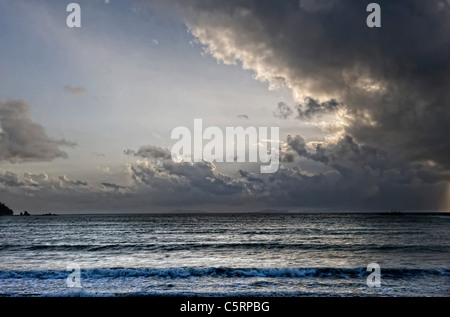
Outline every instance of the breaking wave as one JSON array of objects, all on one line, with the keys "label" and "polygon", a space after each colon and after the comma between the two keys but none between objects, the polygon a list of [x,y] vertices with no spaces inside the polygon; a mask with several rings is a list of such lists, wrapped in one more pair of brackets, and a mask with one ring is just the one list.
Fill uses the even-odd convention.
[{"label": "breaking wave", "polygon": [[[203,277],[224,278],[250,278],[255,277],[270,278],[359,278],[371,274],[364,268],[237,268],[215,267],[202,268],[200,267],[183,267],[179,268],[105,268],[81,269],[81,277],[93,279],[112,278],[148,278],[152,277],[161,278],[191,278],[195,277],[199,278]],[[69,271],[59,270],[36,270],[32,271],[8,270],[2,270],[0,273],[0,279],[63,279],[68,277]],[[432,275],[437,276],[450,276],[450,269],[428,269],[406,268],[388,268],[381,269],[381,273],[384,278],[403,278]]]}]

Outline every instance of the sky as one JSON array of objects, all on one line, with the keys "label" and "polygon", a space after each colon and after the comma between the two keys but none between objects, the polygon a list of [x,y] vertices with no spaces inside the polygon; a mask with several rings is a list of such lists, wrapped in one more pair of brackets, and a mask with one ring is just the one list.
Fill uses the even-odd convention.
[{"label": "sky", "polygon": [[[368,1],[310,0],[282,1],[250,0],[205,1],[117,0],[77,1],[81,9],[81,28],[69,28],[66,24],[68,1],[48,1],[0,0],[0,200],[16,211],[70,213],[107,212],[174,212],[179,211],[242,212],[268,210],[307,211],[450,211],[450,106],[450,0],[377,1],[381,8],[381,28],[369,28],[366,24]],[[279,127],[281,164],[276,174],[260,174],[260,163],[214,162],[178,163],[171,160],[171,131],[180,125],[192,129],[194,119],[202,119],[205,127]]]}]

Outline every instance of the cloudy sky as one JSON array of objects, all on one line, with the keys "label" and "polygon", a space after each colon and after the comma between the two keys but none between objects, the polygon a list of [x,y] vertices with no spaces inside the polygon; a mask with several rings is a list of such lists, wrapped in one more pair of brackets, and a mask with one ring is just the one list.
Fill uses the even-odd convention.
[{"label": "cloudy sky", "polygon": [[[0,0],[0,200],[18,212],[26,209],[31,212],[168,212],[176,210],[202,210],[212,212],[274,210],[305,211],[368,211],[403,210],[450,211],[450,0],[377,1],[382,9],[382,28],[369,28],[366,24],[368,1],[321,0],[175,1],[115,0],[81,1],[81,28],[67,28],[67,1]],[[170,159],[171,131],[178,126],[193,128],[194,118],[202,118],[204,126],[280,127],[281,164],[277,174],[259,174],[260,163],[175,163]]]}]

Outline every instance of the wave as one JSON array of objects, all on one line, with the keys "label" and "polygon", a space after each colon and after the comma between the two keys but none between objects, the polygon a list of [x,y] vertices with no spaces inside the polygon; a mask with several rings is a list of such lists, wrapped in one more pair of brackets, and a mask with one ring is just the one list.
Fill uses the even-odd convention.
[{"label": "wave", "polygon": [[[186,291],[182,292],[178,291],[169,292],[165,291],[157,291],[149,292],[145,291],[139,292],[96,292],[80,290],[81,291],[68,291],[45,293],[29,293],[25,294],[19,293],[4,294],[0,293],[0,297],[65,297],[63,298],[72,297],[167,297],[187,297],[198,298],[198,296],[207,297],[247,297],[329,297],[336,296],[336,294],[332,292],[317,292],[313,293],[309,292],[293,291],[286,291],[282,292],[278,291],[249,291],[225,292],[215,292],[209,293],[193,291]],[[356,295],[346,295],[349,296],[368,296],[363,293]]]},{"label": "wave", "polygon": [[270,250],[274,249],[299,250],[318,250],[351,251],[362,250],[395,251],[400,250],[403,252],[429,252],[431,249],[433,252],[446,253],[450,252],[450,246],[434,245],[397,245],[359,244],[331,244],[297,243],[273,243],[248,242],[244,243],[165,243],[151,244],[153,243],[134,244],[76,244],[72,245],[68,244],[54,245],[56,244],[28,245],[0,245],[0,251],[52,251],[61,252],[65,251],[82,252],[93,252],[126,251],[132,252],[141,251],[173,251],[196,250],[202,250],[206,249],[221,250],[231,249],[235,250],[239,249],[243,250],[256,249]]},{"label": "wave", "polygon": [[[237,268],[215,267],[201,268],[203,267],[183,267],[179,268],[103,268],[81,269],[81,278],[97,279],[110,278],[198,278],[206,277],[219,278],[338,278],[360,278],[369,275],[365,268],[334,268],[330,267],[314,268]],[[31,271],[9,270],[2,270],[0,273],[0,279],[65,279],[70,273],[69,271],[57,270],[37,270]],[[444,269],[393,268],[382,269],[381,274],[382,278],[407,278],[430,275],[439,276],[450,276],[450,268]]]}]

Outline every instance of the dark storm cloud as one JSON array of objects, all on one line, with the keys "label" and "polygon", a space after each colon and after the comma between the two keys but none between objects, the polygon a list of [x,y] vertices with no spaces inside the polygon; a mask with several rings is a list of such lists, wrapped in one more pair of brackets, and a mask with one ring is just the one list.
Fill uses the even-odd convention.
[{"label": "dark storm cloud", "polygon": [[[382,9],[382,28],[370,29],[365,25],[367,1],[324,1],[316,3],[309,1],[285,1],[276,4],[272,1],[183,1],[184,16],[191,31],[214,57],[227,63],[242,62],[243,67],[254,70],[257,78],[264,80],[283,80],[296,94],[309,93],[314,100],[336,98],[354,118],[347,130],[358,142],[370,143],[376,146],[382,145],[413,159],[432,159],[450,168],[449,145],[446,138],[450,131],[447,123],[450,118],[450,93],[448,87],[450,80],[450,6],[447,1],[378,1]],[[191,11],[185,6],[189,2]]]},{"label": "dark storm cloud", "polygon": [[[450,172],[442,167],[429,162],[418,162],[404,161],[392,158],[388,152],[370,146],[357,144],[352,137],[347,135],[334,144],[317,143],[308,147],[303,137],[298,136],[288,136],[286,143],[288,146],[286,152],[320,163],[328,167],[328,171],[313,175],[299,169],[283,169],[279,175],[271,175],[270,180],[264,180],[271,189],[265,189],[271,192],[271,200],[276,201],[281,204],[293,204],[328,207],[332,206],[339,207],[378,209],[400,208],[414,210],[426,207],[431,210],[442,208],[442,196],[447,194],[446,180],[450,178]],[[277,187],[286,189],[280,192]],[[278,201],[276,197],[285,198]],[[249,175],[256,178],[262,176]]]},{"label": "dark storm cloud", "polygon": [[67,153],[59,149],[59,146],[68,146],[72,147],[76,145],[75,143],[66,141],[65,139],[59,140],[52,140],[47,136],[43,127],[39,124],[32,121],[30,117],[28,104],[22,100],[9,100],[5,101],[0,101],[0,160],[6,160],[12,163],[16,163],[40,161],[50,161],[56,158],[67,158]]},{"label": "dark storm cloud", "polygon": [[309,119],[316,115],[331,113],[338,110],[339,104],[336,100],[332,99],[328,101],[324,102],[319,102],[312,98],[308,97],[304,99],[304,102],[298,104],[297,106],[298,118],[303,119]]},{"label": "dark storm cloud", "polygon": [[[344,122],[340,137],[318,142],[308,151],[304,140],[291,138],[291,146],[282,157],[285,162],[293,162],[293,153],[323,164],[340,177],[339,183],[331,182],[332,186],[327,186],[329,178],[322,174],[312,177],[295,174],[294,181],[317,184],[315,196],[320,197],[326,194],[340,201],[335,185],[356,195],[350,201],[363,199],[364,195],[355,189],[370,187],[366,191],[389,203],[410,205],[413,200],[418,208],[437,205],[449,179],[450,161],[450,124],[450,3],[445,0],[378,1],[382,11],[382,28],[370,28],[366,27],[366,7],[371,1],[306,0],[277,2],[260,0],[248,1],[189,1],[180,1],[180,12],[192,34],[214,58],[227,64],[236,64],[255,72],[255,78],[272,83],[284,83],[292,92],[297,102],[298,119],[310,119],[319,114],[335,115]],[[281,104],[274,114],[282,119],[290,116],[289,105]],[[299,183],[292,187],[285,186],[281,187],[295,188],[294,193],[304,190],[312,193]],[[277,177],[290,180],[287,169]]]},{"label": "dark storm cloud", "polygon": [[344,137],[334,144],[325,145],[321,143],[317,143],[311,152],[307,149],[305,139],[298,135],[294,137],[288,136],[287,141],[290,150],[292,150],[300,156],[322,163],[332,168],[343,176],[351,176],[353,172],[356,172],[360,169],[368,168],[380,171],[384,171],[394,167],[397,168],[404,167],[406,170],[410,168],[407,162],[403,162],[400,164],[391,160],[386,152],[372,147],[355,143],[351,136]]}]

